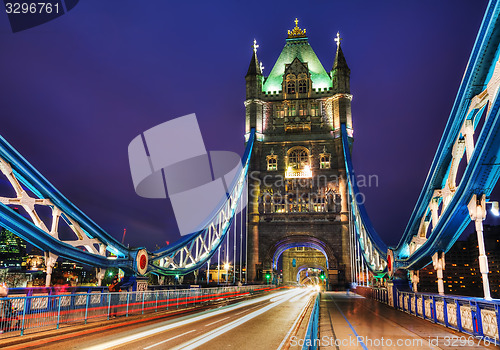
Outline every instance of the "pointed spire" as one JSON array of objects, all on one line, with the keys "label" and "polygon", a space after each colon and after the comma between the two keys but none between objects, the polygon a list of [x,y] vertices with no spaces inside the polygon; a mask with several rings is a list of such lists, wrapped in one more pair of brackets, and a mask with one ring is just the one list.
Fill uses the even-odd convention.
[{"label": "pointed spire", "polygon": [[335,93],[350,93],[350,70],[348,66],[342,50],[341,45],[342,38],[340,37],[340,33],[337,33],[335,40],[337,44],[337,50],[331,73],[332,83]]},{"label": "pointed spire", "polygon": [[337,36],[334,40],[337,44],[337,51],[332,70],[341,69],[346,69],[350,71],[343,53],[341,47],[341,41],[343,40],[340,36],[340,32],[337,32]]},{"label": "pointed spire", "polygon": [[252,57],[246,76],[255,75],[262,75],[261,65],[258,60],[257,55],[257,48],[260,46],[256,44],[258,43],[257,42],[254,38],[254,42],[252,46],[253,48],[253,53]]}]

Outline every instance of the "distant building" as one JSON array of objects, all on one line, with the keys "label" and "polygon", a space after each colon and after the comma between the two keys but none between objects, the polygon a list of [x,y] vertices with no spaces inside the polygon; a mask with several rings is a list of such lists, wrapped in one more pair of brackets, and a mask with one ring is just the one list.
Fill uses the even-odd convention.
[{"label": "distant building", "polygon": [[[444,285],[446,294],[483,297],[482,280],[478,260],[479,253],[478,249],[477,234],[474,232],[468,236],[467,240],[461,241],[457,241],[454,245],[445,255]],[[484,225],[484,239],[488,260],[490,289],[493,298],[500,298],[500,226]],[[437,292],[437,281],[436,272],[431,264],[420,271],[420,275],[419,292]]]},{"label": "distant building", "polygon": [[7,268],[16,270],[20,270],[26,266],[26,243],[24,240],[5,228],[1,228],[0,233],[0,268]]}]

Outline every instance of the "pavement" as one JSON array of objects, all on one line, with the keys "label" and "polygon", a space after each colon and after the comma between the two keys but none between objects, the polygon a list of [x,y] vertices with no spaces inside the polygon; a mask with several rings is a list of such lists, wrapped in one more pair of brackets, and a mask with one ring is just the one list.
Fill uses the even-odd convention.
[{"label": "pavement", "polygon": [[486,345],[481,340],[428,321],[395,309],[389,306],[353,293],[339,292],[326,292],[321,294],[320,309],[320,331],[319,348],[340,350],[349,349],[410,349],[414,350],[427,349],[463,350],[474,349],[490,349],[497,348],[494,344]]}]

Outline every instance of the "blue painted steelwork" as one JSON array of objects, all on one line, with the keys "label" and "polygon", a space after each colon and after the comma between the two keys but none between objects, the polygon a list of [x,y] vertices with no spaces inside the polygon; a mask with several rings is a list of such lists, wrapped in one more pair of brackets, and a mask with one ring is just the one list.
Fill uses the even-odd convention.
[{"label": "blue painted steelwork", "polygon": [[[499,21],[500,11],[500,4],[498,0],[493,0],[489,3],[453,107],[428,175],[415,207],[400,242],[394,249],[394,269],[418,270],[430,263],[432,255],[440,251],[447,252],[459,237],[470,221],[469,212],[467,206],[474,195],[489,197],[500,176],[500,100],[498,96],[498,75],[500,71],[499,59],[500,29]],[[375,273],[383,273],[382,269],[374,268],[369,255],[370,250],[386,255],[387,247],[374,230],[363,206],[356,203],[355,198],[359,194],[354,175],[345,125],[342,125],[342,136],[345,160],[348,176],[348,192],[351,200],[356,238],[361,247],[363,257],[369,269]],[[458,185],[454,183],[458,164],[464,155],[467,150],[467,166]],[[482,130],[477,130],[480,118],[485,118]],[[475,143],[472,138],[475,131],[480,132]]]},{"label": "blue painted steelwork", "polygon": [[[199,268],[216,253],[226,236],[238,208],[239,202],[244,194],[245,187],[244,183],[247,175],[255,137],[255,129],[252,128],[242,160],[243,165],[241,173],[233,179],[227,198],[223,199],[215,210],[213,216],[206,221],[205,229],[197,233],[189,235],[177,242],[172,246],[161,249],[153,253],[149,270],[155,272],[168,275],[182,274],[186,274]],[[226,209],[230,212],[226,221],[223,221],[219,227],[220,232],[217,232],[218,236],[208,250],[204,248],[201,242],[206,236],[210,241],[216,233],[217,230],[211,223],[215,221],[221,221],[220,217]],[[203,260],[197,261],[193,260],[190,264],[181,265],[183,260],[187,261],[189,252],[195,250],[199,252],[204,249]],[[162,263],[167,265],[175,263],[176,267],[161,266]]]},{"label": "blue painted steelwork", "polygon": [[90,238],[99,237],[100,241],[108,246],[113,253],[117,255],[117,259],[107,259],[106,256],[93,254],[81,250],[62,242],[50,235],[30,221],[4,204],[0,204],[0,221],[3,226],[44,251],[56,252],[60,256],[76,262],[102,267],[123,267],[127,269],[132,268],[132,261],[137,250],[129,250],[108,234],[66,198],[2,137],[0,135],[0,155],[11,167],[18,180],[35,195],[41,199],[48,199],[68,216],[75,220]]},{"label": "blue painted steelwork", "polygon": [[[467,345],[474,345],[477,337],[486,345],[493,344],[498,344],[499,339],[499,324],[497,319],[500,306],[500,302],[496,301],[486,301],[480,298],[453,296],[443,296],[435,294],[428,294],[397,291],[397,303],[395,307],[400,310],[435,323],[448,327],[473,336],[467,339]],[[379,293],[372,296],[379,301]]]},{"label": "blue painted steelwork", "polygon": [[498,49],[500,41],[500,29],[499,22],[500,6],[499,1],[495,0],[489,3],[466,70],[447,124],[423,188],[402,238],[395,249],[395,259],[396,267],[418,270],[428,264],[432,255],[437,251],[448,251],[461,234],[470,221],[467,206],[473,194],[489,196],[500,175],[500,158],[499,109],[500,104],[497,94],[489,104],[490,109],[475,145],[474,151],[463,176],[450,203],[443,212],[432,230],[425,243],[410,256],[408,256],[408,247],[413,237],[417,235],[423,215],[428,215],[428,204],[434,196],[434,190],[443,188],[443,184],[450,170],[452,156],[451,151],[457,138],[461,137],[461,129],[466,119],[474,118],[474,128],[476,128],[484,108],[474,110],[467,114],[472,98],[484,90],[492,74],[498,55]]},{"label": "blue painted steelwork", "polygon": [[[116,267],[139,273],[137,266],[137,256],[143,248],[128,249],[101,228],[65,197],[0,135],[0,166],[7,177],[12,169],[11,184],[19,182],[24,189],[17,188],[16,193],[22,191],[25,197],[11,198],[1,197],[3,201],[0,205],[0,219],[1,225],[42,250],[76,262],[101,268]],[[209,245],[209,253],[197,258],[196,264],[191,264],[189,268],[172,270],[158,266],[151,262],[163,257],[194,249],[193,244],[206,230],[188,236],[177,242],[172,246],[156,252],[146,254],[149,256],[147,270],[160,274],[185,274],[202,266],[218,249],[227,232],[235,214],[235,208],[231,207],[228,222],[215,245]],[[18,212],[9,207],[13,200],[20,201],[19,206],[31,208],[38,204],[48,206],[53,210],[53,220],[64,220],[80,237],[82,244],[71,245],[58,239],[58,232],[45,227],[43,222],[36,222],[37,214],[29,213],[32,219],[34,214],[35,219],[30,221]],[[243,191],[240,179],[246,177],[256,130],[252,130],[248,141],[243,160],[244,164],[242,172],[236,176],[231,186],[231,196],[222,199],[219,206],[214,210],[214,218],[218,215],[228,202],[238,204],[242,197]],[[30,197],[27,193],[26,189],[34,194],[37,198]],[[87,251],[81,250],[77,246],[88,246]],[[106,255],[106,250],[116,256],[111,257]],[[61,217],[54,215],[55,210]],[[103,252],[102,247],[106,248]]]},{"label": "blue painted steelwork", "polygon": [[[353,168],[349,145],[349,140],[346,125],[342,123],[341,127],[343,148],[347,176],[348,192],[351,204],[350,208],[353,212],[354,226],[356,237],[361,247],[362,254],[368,268],[375,274],[384,274],[387,270],[387,262],[385,258],[387,251],[387,247],[375,230],[370,220],[362,201],[357,200],[361,195],[356,180],[356,176]],[[374,264],[372,260],[368,255],[369,251],[367,248],[368,243],[374,248],[378,254],[377,259],[381,261]],[[362,232],[365,233],[366,241],[362,238]]]}]

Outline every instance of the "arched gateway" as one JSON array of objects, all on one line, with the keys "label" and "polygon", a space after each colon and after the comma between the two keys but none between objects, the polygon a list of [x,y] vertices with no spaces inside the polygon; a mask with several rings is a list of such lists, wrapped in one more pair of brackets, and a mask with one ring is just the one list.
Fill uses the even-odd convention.
[{"label": "arched gateway", "polygon": [[264,77],[257,55],[257,46],[254,41],[254,51],[246,77],[246,136],[255,127],[256,137],[249,171],[248,228],[248,282],[264,281],[265,275],[271,273],[277,275],[278,259],[289,248],[305,247],[300,256],[311,264],[321,265],[322,258],[331,284],[342,284],[351,279],[349,221],[344,160],[340,131],[341,124],[345,124],[352,137],[351,99],[349,83],[350,72],[338,41],[337,51],[331,72],[326,71],[309,44],[304,31],[296,25],[289,33],[285,45],[277,61],[268,76]]}]

